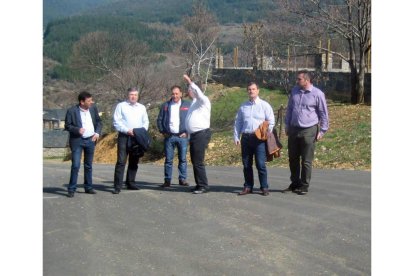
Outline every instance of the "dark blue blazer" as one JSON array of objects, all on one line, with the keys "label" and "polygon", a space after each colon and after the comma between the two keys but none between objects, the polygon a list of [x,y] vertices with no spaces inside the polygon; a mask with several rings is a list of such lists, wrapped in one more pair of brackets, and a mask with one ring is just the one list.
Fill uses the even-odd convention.
[{"label": "dark blue blazer", "polygon": [[[65,121],[65,130],[69,131],[69,141],[70,147],[80,144],[82,136],[79,132],[80,128],[82,128],[82,125],[80,116],[79,105],[75,105],[67,110]],[[89,109],[95,130],[95,133],[101,135],[102,127],[102,123],[96,106],[92,105]]]},{"label": "dark blue blazer", "polygon": [[[170,121],[171,108],[172,100],[169,100],[162,105],[157,119],[157,126],[160,133],[164,133],[171,134],[169,125]],[[181,100],[181,105],[179,109],[180,123],[179,130],[179,134],[185,133],[186,132],[185,125],[185,119],[189,109],[191,105],[191,102],[183,100]]]}]

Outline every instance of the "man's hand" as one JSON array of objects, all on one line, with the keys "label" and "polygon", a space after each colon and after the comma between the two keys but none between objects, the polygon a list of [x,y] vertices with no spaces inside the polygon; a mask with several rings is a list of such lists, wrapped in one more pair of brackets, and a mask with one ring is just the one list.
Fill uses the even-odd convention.
[{"label": "man's hand", "polygon": [[240,144],[240,140],[236,140],[234,141],[236,146],[239,146]]},{"label": "man's hand", "polygon": [[187,134],[185,133],[183,133],[178,137],[182,138],[186,138],[187,136]]},{"label": "man's hand", "polygon": [[316,136],[316,141],[318,141],[322,140],[323,136],[321,133],[318,133],[317,138]]},{"label": "man's hand", "polygon": [[187,82],[189,84],[191,84],[192,81],[191,81],[190,77],[186,74],[184,74],[183,77]]},{"label": "man's hand", "polygon": [[79,131],[80,134],[83,135],[85,131],[85,129],[84,128],[80,128]]},{"label": "man's hand", "polygon": [[91,139],[93,142],[97,141],[99,137],[99,136],[100,135],[95,133]]},{"label": "man's hand", "polygon": [[130,129],[129,131],[128,129],[127,135],[132,136],[134,136],[134,133],[132,129]]}]

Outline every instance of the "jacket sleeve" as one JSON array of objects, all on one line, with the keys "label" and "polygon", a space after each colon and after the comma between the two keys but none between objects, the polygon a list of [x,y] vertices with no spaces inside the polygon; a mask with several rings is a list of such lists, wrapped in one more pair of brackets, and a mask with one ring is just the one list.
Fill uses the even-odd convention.
[{"label": "jacket sleeve", "polygon": [[103,124],[102,126],[102,121],[99,115],[99,113],[97,108],[94,104],[93,109],[94,107],[95,119],[96,124],[95,127],[95,133],[97,133],[97,134],[101,135]]},{"label": "jacket sleeve", "polygon": [[71,134],[80,135],[79,131],[80,129],[81,128],[76,125],[76,117],[74,112],[76,112],[76,110],[72,107],[67,110],[65,118],[65,126],[64,128],[65,130],[70,132]]},{"label": "jacket sleeve", "polygon": [[157,119],[157,127],[160,133],[164,133],[165,131],[163,127],[163,120],[165,113],[164,108],[165,104],[162,104],[160,108],[160,109]]}]

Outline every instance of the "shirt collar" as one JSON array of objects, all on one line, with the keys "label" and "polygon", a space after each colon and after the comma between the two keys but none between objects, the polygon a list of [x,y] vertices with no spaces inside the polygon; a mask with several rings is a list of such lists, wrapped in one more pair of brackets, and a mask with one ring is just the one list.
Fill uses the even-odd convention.
[{"label": "shirt collar", "polygon": [[260,101],[260,99],[258,95],[257,98],[254,100],[253,101],[249,99],[250,104],[254,105],[252,104],[258,104]]},{"label": "shirt collar", "polygon": [[313,85],[312,85],[308,88],[310,89],[305,89],[299,88],[299,90],[303,93],[307,93],[308,91],[308,93],[312,92],[313,88]]},{"label": "shirt collar", "polygon": [[81,112],[89,112],[89,109],[83,109],[79,104],[79,108]]},{"label": "shirt collar", "polygon": [[138,104],[138,102],[137,102],[134,104],[133,105],[130,101],[129,103],[129,100],[125,101],[129,104],[127,105],[133,106],[137,106]]},{"label": "shirt collar", "polygon": [[181,105],[181,99],[177,102],[173,102],[175,101],[171,100],[171,105]]}]

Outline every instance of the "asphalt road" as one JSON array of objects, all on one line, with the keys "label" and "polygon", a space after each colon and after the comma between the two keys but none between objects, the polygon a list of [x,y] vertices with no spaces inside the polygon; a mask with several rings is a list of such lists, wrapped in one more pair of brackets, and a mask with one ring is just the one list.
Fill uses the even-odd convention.
[{"label": "asphalt road", "polygon": [[[244,196],[236,196],[242,188],[243,178],[242,168],[232,167],[208,167],[207,172],[211,189],[211,193],[195,195],[188,192],[189,188],[178,186],[176,179],[172,188],[163,190],[157,186],[163,183],[163,167],[148,164],[140,165],[137,180],[141,189],[137,191],[124,190],[118,195],[112,194],[114,165],[94,164],[94,181],[97,195],[85,194],[81,184],[74,198],[66,198],[66,189],[69,178],[70,163],[45,161],[43,168],[43,275],[298,275],[371,275],[371,172],[335,170],[314,170],[310,190],[307,195],[285,194],[279,192],[289,185],[289,173],[288,169],[268,168],[271,196],[263,197],[258,192]],[[192,169],[189,165],[189,183],[194,184]],[[80,170],[79,181],[83,180],[83,169]],[[255,170],[255,182],[258,189],[258,178]],[[175,167],[174,178],[178,175]]]}]

